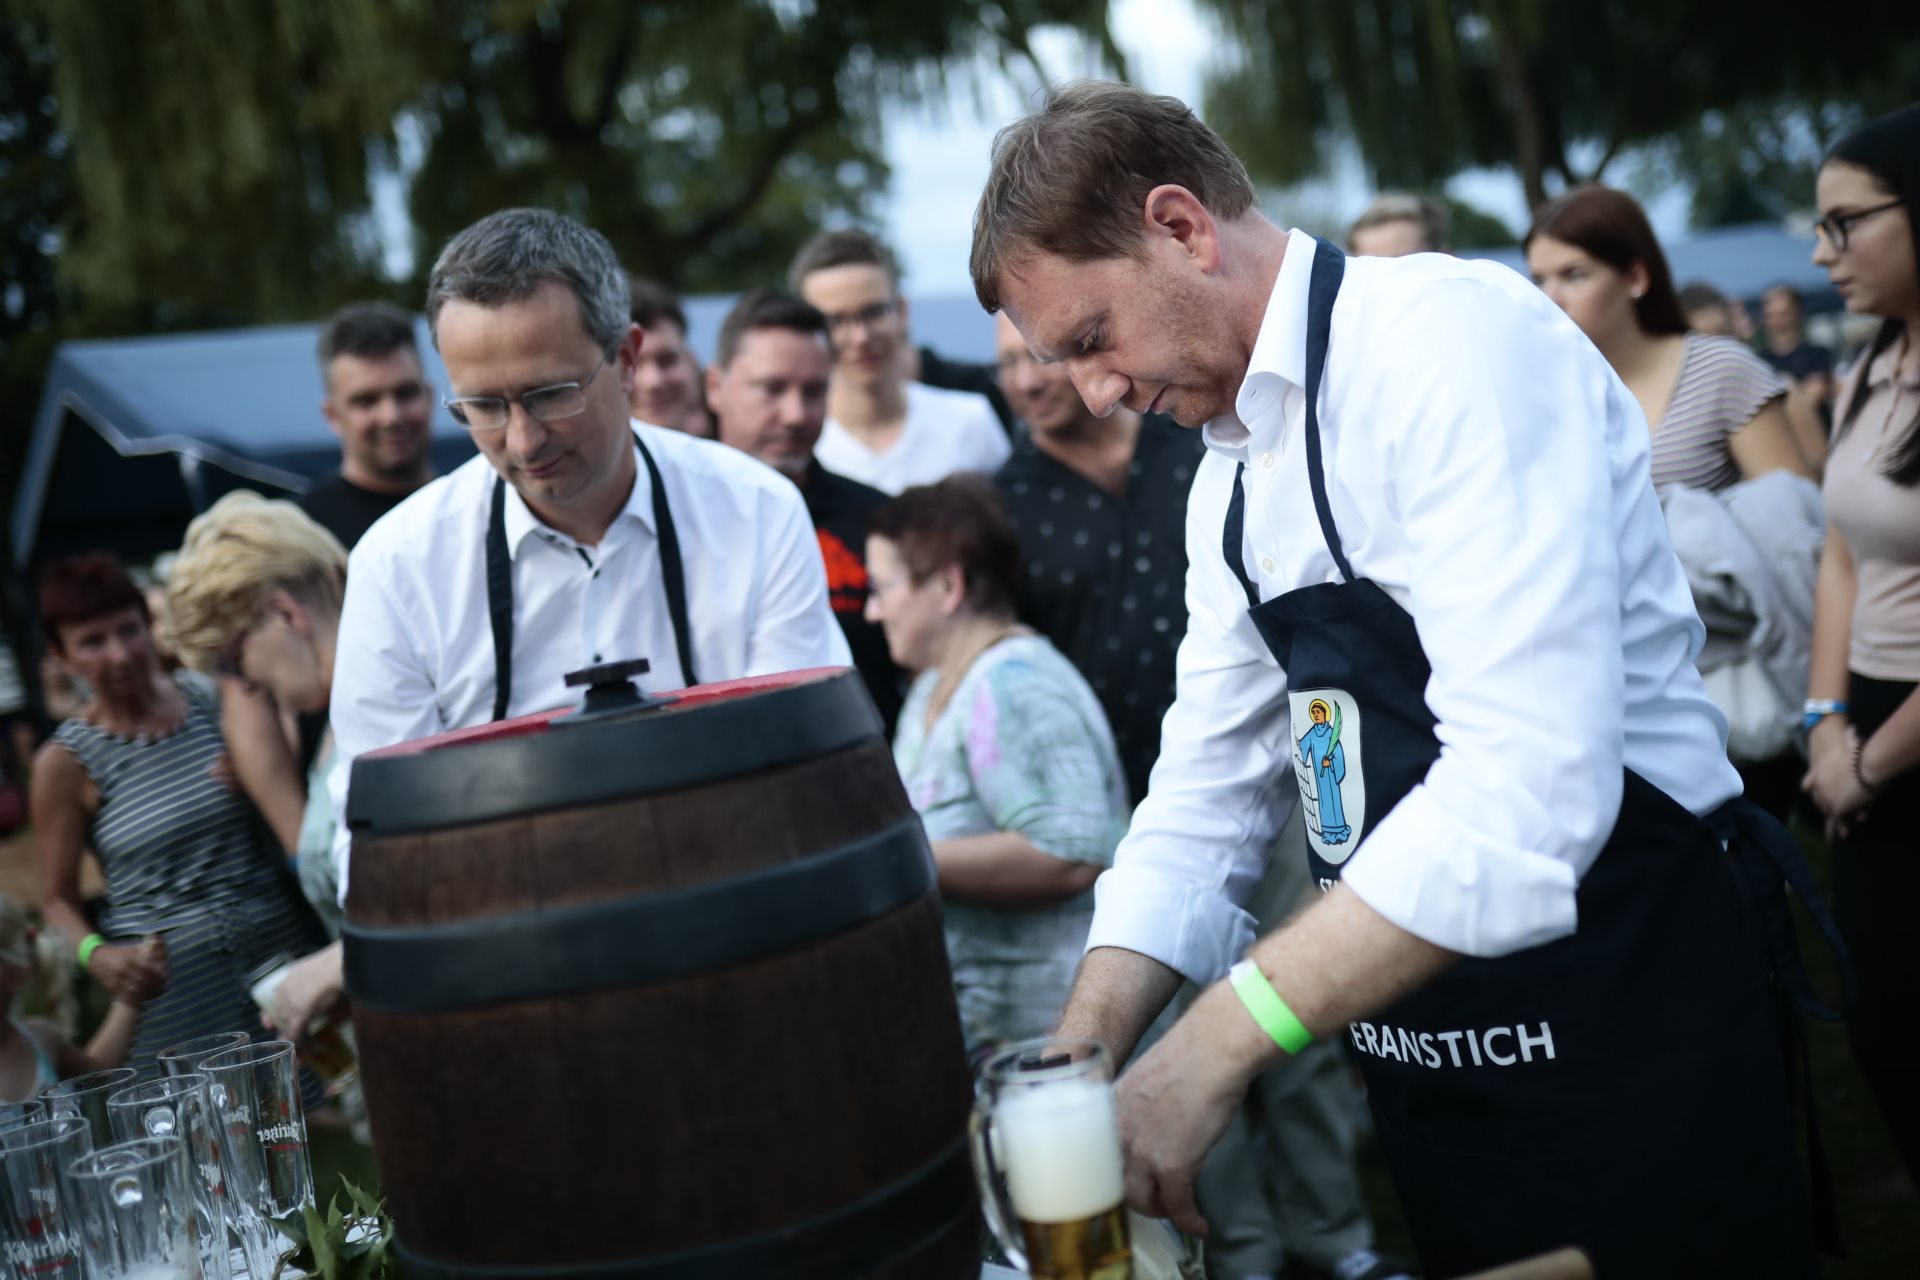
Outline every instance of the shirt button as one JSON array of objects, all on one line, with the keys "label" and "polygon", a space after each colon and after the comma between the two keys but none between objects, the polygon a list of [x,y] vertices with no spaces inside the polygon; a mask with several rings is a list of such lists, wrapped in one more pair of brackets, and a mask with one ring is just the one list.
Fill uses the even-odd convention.
[{"label": "shirt button", "polygon": [[1264,572],[1270,575],[1276,574],[1276,565],[1274,561],[1271,557],[1263,557],[1261,561],[1261,566]]},{"label": "shirt button", "polygon": [[1260,464],[1263,469],[1271,469],[1275,463],[1275,458],[1273,453],[1269,451],[1262,454],[1260,458]]}]

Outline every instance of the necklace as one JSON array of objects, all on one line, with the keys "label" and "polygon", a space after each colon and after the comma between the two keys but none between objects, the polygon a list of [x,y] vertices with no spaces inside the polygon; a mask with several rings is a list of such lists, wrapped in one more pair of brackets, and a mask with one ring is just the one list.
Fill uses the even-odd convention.
[{"label": "necklace", "polygon": [[1004,640],[1028,629],[1017,623],[1010,623],[994,632],[967,654],[965,662],[955,666],[951,673],[943,671],[929,700],[926,723],[929,728],[937,721],[946,708],[957,687],[980,657]]}]

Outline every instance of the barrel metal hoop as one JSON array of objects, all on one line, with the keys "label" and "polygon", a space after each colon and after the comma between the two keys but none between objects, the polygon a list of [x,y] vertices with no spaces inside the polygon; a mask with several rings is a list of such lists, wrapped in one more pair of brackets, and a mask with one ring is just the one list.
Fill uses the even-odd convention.
[{"label": "barrel metal hoop", "polygon": [[406,1275],[424,1280],[502,1280],[538,1277],[576,1277],[582,1280],[711,1280],[715,1277],[753,1277],[757,1280],[851,1280],[902,1260],[935,1240],[976,1208],[977,1196],[964,1134],[928,1162],[848,1205],[790,1225],[715,1244],[645,1257],[575,1264],[474,1265],[430,1258],[409,1247],[403,1235],[394,1242]]},{"label": "barrel metal hoop", "polygon": [[918,815],[910,815],[889,829],[824,853],[699,885],[460,921],[399,927],[371,926],[348,920],[342,928],[347,992],[358,1007],[388,1014],[439,1013],[631,987],[709,973],[811,946],[922,898],[936,883],[932,856]]},{"label": "barrel metal hoop", "polygon": [[683,710],[642,711],[572,724],[562,717],[548,731],[411,754],[362,756],[353,763],[345,817],[357,847],[370,840],[456,828],[665,794],[785,768],[882,739],[885,728],[857,674],[851,673]]}]

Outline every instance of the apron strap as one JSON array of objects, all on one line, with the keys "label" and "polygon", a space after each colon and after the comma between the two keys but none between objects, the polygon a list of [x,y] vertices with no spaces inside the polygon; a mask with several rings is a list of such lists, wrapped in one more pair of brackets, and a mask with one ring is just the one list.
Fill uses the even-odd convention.
[{"label": "apron strap", "polygon": [[[495,694],[492,721],[504,720],[511,696],[512,676],[513,608],[512,569],[505,529],[505,480],[495,477],[485,544],[487,597],[495,661]],[[676,529],[660,469],[637,431],[633,434],[636,448],[646,467],[656,519],[662,574],[679,663],[686,685],[699,683],[692,661],[692,649],[683,560]]]},{"label": "apron strap", "polygon": [[[1306,462],[1315,511],[1325,542],[1344,580],[1352,583],[1356,577],[1345,552],[1332,517],[1324,477],[1318,411],[1319,394],[1329,348],[1332,310],[1344,273],[1345,255],[1336,245],[1317,237],[1309,285],[1306,346],[1305,427]],[[1258,588],[1244,569],[1245,519],[1244,462],[1236,470],[1223,531],[1223,552],[1229,567],[1246,593],[1250,609],[1261,604]]]},{"label": "apron strap", "polygon": [[1324,478],[1322,445],[1318,417],[1318,402],[1330,341],[1331,316],[1344,271],[1345,254],[1331,242],[1316,238],[1316,247],[1309,287],[1306,348],[1305,423],[1306,462],[1314,507],[1327,547],[1346,583],[1356,579],[1332,517]]},{"label": "apron strap", "polygon": [[512,674],[513,606],[512,568],[505,530],[505,482],[496,475],[491,498],[490,518],[485,543],[487,597],[495,663],[495,694],[492,721],[504,720],[511,695]]},{"label": "apron strap", "polygon": [[1849,950],[1799,847],[1785,827],[1749,801],[1738,799],[1716,811],[1708,820],[1730,849],[1746,900],[1759,908],[1758,925],[1777,978],[1799,1012],[1822,1021],[1836,1023],[1843,1020],[1814,990],[1799,953],[1786,887],[1799,898],[1834,954],[1842,988],[1842,1007],[1852,1007],[1857,992]]},{"label": "apron strap", "polygon": [[1243,481],[1246,468],[1244,463],[1239,463],[1236,468],[1223,531],[1223,553],[1228,566],[1240,583],[1247,597],[1249,608],[1257,608],[1261,602],[1258,588],[1247,573],[1244,564],[1244,549],[1245,495]]},{"label": "apron strap", "polygon": [[661,470],[655,463],[644,441],[636,430],[634,436],[636,447],[648,470],[658,532],[659,552],[663,579],[678,658],[685,684],[691,686],[700,683],[693,664],[689,617],[683,561],[676,528],[667,495]]},{"label": "apron strap", "polygon": [[1798,1062],[1797,1101],[1804,1111],[1810,1197],[1817,1245],[1831,1256],[1845,1258],[1832,1180],[1814,1097],[1810,1042],[1805,1020],[1809,1017],[1832,1023],[1843,1020],[1816,993],[1799,954],[1792,916],[1783,885],[1799,897],[1833,952],[1841,981],[1843,1008],[1853,1006],[1857,986],[1848,948],[1800,849],[1784,825],[1742,797],[1722,807],[1707,818],[1718,836],[1725,840],[1739,884],[1736,896],[1767,948],[1782,1018],[1794,1041]]}]

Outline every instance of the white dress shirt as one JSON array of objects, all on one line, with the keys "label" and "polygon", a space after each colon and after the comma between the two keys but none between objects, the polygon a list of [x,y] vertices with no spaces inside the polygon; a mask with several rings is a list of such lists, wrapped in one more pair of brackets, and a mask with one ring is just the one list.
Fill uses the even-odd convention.
[{"label": "white dress shirt", "polygon": [[[495,693],[494,654],[486,586],[485,538],[496,471],[478,456],[414,494],[375,524],[352,551],[336,656],[330,716],[338,756],[329,787],[340,822],[335,847],[344,899],[348,834],[344,816],[351,762],[364,751],[491,720]],[[737,450],[665,428],[636,424],[660,469],[684,562],[692,659],[705,682],[851,662],[844,635],[830,610],[824,564],[800,491],[779,473]],[[635,451],[637,477],[629,498],[598,546],[584,546],[543,524],[510,485],[505,492],[504,519],[513,577],[512,717],[576,703],[581,694],[563,684],[567,671],[644,656],[652,671],[637,682],[651,693],[683,688],[687,682],[679,663],[658,553],[656,514],[646,466]]]},{"label": "white dress shirt", "polygon": [[957,472],[977,472],[992,476],[1012,454],[1008,435],[985,395],[937,388],[910,381],[906,387],[906,419],[899,437],[886,451],[874,451],[834,419],[828,418],[814,452],[822,467],[893,496],[912,486],[933,484]]},{"label": "white dress shirt", "polygon": [[[1346,884],[1387,920],[1433,943],[1468,955],[1499,956],[1574,932],[1576,887],[1616,823],[1625,764],[1696,814],[1706,814],[1742,790],[1725,753],[1725,726],[1693,666],[1704,637],[1649,480],[1649,430],[1634,398],[1570,320],[1530,283],[1503,267],[1431,254],[1399,259],[1350,258],[1335,306],[1319,415],[1331,514],[1357,577],[1373,579],[1411,614],[1433,673],[1425,690],[1442,750],[1423,781],[1377,822],[1341,872]],[[1341,580],[1316,520],[1304,461],[1305,314],[1314,240],[1294,231],[1232,413],[1210,421],[1188,511],[1188,632],[1177,656],[1177,699],[1164,721],[1162,752],[1114,867],[1099,880],[1091,946],[1119,946],[1151,956],[1199,982],[1218,978],[1253,940],[1245,902],[1297,797],[1286,677],[1249,619],[1245,593],[1223,560],[1222,529],[1237,463],[1246,463],[1246,568],[1265,601],[1302,586]]]}]

